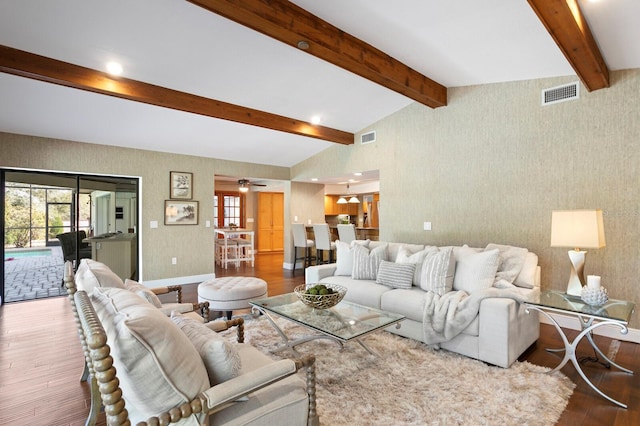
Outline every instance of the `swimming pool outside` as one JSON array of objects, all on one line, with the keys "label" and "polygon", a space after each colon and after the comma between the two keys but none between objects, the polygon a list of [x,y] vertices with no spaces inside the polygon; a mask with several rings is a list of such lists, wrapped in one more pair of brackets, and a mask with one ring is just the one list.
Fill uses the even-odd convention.
[{"label": "swimming pool outside", "polygon": [[51,248],[27,248],[25,249],[5,249],[4,260],[18,259],[20,258],[42,256],[52,256]]}]

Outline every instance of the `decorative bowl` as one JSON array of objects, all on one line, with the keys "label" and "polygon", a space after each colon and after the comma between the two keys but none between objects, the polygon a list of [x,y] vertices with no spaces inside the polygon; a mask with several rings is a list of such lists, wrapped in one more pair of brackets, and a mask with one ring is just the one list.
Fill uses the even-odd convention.
[{"label": "decorative bowl", "polygon": [[[328,284],[323,284],[327,289],[331,289],[333,293],[321,295],[320,294],[316,295],[306,293],[307,287],[305,284],[297,286],[294,290],[294,292],[299,299],[306,305],[318,309],[327,309],[332,307],[339,303],[344,297],[347,291],[347,289],[339,285],[326,283]],[[313,284],[307,288],[313,288]]]},{"label": "decorative bowl", "polygon": [[581,299],[589,305],[594,306],[599,306],[605,304],[608,300],[608,296],[606,288],[591,289],[584,285],[581,292]]}]

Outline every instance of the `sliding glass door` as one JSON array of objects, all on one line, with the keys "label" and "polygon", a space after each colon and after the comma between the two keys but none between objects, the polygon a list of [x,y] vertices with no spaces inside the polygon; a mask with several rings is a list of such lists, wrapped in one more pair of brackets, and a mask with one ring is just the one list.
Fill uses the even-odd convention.
[{"label": "sliding glass door", "polygon": [[[127,270],[125,278],[137,278],[137,255],[138,178],[13,170],[0,170],[0,183],[4,194],[0,202],[2,216],[3,253],[1,293],[1,303],[62,295],[67,295],[62,285],[64,259],[73,261],[76,267],[80,258],[100,254],[91,249],[91,237],[101,235],[116,239],[120,238],[132,241],[134,265]],[[109,261],[118,262],[117,253]]]}]

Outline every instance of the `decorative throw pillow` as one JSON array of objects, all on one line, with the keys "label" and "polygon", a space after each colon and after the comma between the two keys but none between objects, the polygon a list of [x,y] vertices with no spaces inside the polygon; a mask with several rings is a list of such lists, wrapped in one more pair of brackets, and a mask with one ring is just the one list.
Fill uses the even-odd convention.
[{"label": "decorative throw pillow", "polygon": [[498,249],[500,260],[494,283],[503,280],[504,280],[512,284],[522,269],[528,250],[524,248],[515,247],[507,245],[488,244],[484,250],[487,251]]},{"label": "decorative throw pillow", "polygon": [[414,263],[396,263],[382,260],[379,266],[377,274],[376,283],[395,288],[411,288],[413,280],[416,264]]},{"label": "decorative throw pillow", "polygon": [[176,324],[189,339],[200,355],[207,370],[211,386],[224,382],[237,376],[241,367],[241,359],[239,354],[234,346],[204,324],[175,312],[171,316],[171,320]]},{"label": "decorative throw pillow", "polygon": [[431,253],[424,259],[421,272],[420,283],[419,287],[426,291],[430,291],[442,296],[446,293],[452,291],[455,267],[455,261],[452,247],[447,247]]},{"label": "decorative throw pillow", "polygon": [[[200,393],[210,387],[205,366],[197,351],[186,336],[170,320],[157,309],[138,296],[125,289],[113,288],[95,288],[91,299],[107,335],[107,339],[114,358],[114,366],[119,373],[120,384],[129,414],[129,419],[135,424],[194,399]],[[186,425],[200,425],[195,414],[179,423]]]},{"label": "decorative throw pillow", "polygon": [[353,260],[352,279],[361,280],[375,280],[377,275],[378,267],[382,260],[386,260],[386,245],[381,245],[370,251],[366,247],[356,244],[352,247],[353,253]]},{"label": "decorative throw pillow", "polygon": [[83,290],[87,292],[88,296],[91,296],[95,287],[112,287],[124,289],[124,285],[122,279],[111,270],[108,266],[103,263],[95,261],[91,259],[82,259],[75,276],[76,285],[78,290]]},{"label": "decorative throw pillow", "polygon": [[162,304],[160,300],[155,293],[145,286],[133,280],[126,279],[124,283],[124,288],[134,293],[143,298],[153,305],[157,308],[161,308]]},{"label": "decorative throw pillow", "polygon": [[355,240],[350,243],[346,243],[339,240],[335,240],[337,254],[336,269],[333,276],[351,276],[353,267],[353,254],[351,248],[356,244],[360,245],[367,248],[369,247],[370,240]]},{"label": "decorative throw pillow", "polygon": [[434,246],[428,246],[422,250],[412,253],[409,249],[405,247],[401,247],[399,250],[395,260],[396,263],[414,263],[416,264],[413,281],[413,285],[420,286],[421,279],[422,273],[422,268],[423,262],[428,255],[438,252],[438,248]]},{"label": "decorative throw pillow", "polygon": [[460,251],[456,266],[453,284],[453,290],[462,290],[470,294],[480,290],[492,287],[499,263],[499,250],[497,249],[478,253],[473,249],[463,247]]},{"label": "decorative throw pillow", "polygon": [[534,288],[536,280],[536,275],[538,263],[538,256],[534,253],[528,252],[525,259],[522,269],[516,278],[513,283],[514,284],[519,287],[526,288]]},{"label": "decorative throw pillow", "polygon": [[336,270],[334,273],[335,276],[350,276],[352,272],[353,264],[353,256],[350,244],[338,240],[335,241],[336,249]]}]

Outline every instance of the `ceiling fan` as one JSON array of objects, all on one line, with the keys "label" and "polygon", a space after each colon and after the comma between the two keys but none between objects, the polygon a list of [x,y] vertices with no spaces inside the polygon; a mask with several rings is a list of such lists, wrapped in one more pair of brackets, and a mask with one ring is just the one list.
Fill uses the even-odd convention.
[{"label": "ceiling fan", "polygon": [[249,191],[250,186],[258,186],[264,187],[268,186],[265,184],[253,183],[251,182],[247,179],[241,179],[237,181],[239,186],[239,191],[245,193]]}]

